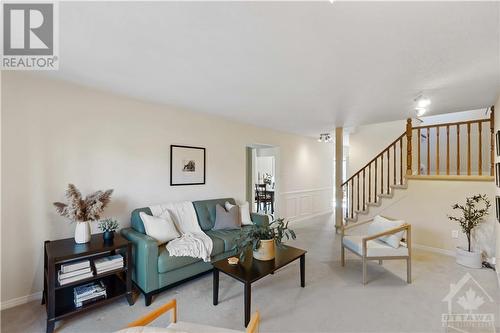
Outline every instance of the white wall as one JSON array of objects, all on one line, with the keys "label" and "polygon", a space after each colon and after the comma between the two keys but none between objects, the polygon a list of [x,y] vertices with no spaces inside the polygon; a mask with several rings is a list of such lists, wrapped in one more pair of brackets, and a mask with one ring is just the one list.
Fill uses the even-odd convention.
[{"label": "white wall", "polygon": [[[67,183],[74,183],[85,193],[101,189],[115,188],[112,202],[105,212],[105,216],[116,216],[124,227],[129,225],[129,215],[132,209],[166,201],[195,200],[222,197],[233,197],[244,200],[246,183],[245,146],[258,142],[280,147],[280,193],[282,205],[281,215],[290,217],[307,216],[332,210],[332,173],[333,151],[332,146],[318,143],[314,139],[250,126],[220,118],[136,100],[26,73],[4,72],[2,76],[2,215],[1,236],[2,242],[2,304],[9,300],[11,304],[42,289],[43,240],[72,237],[74,226],[55,213],[52,202],[62,200]],[[207,151],[207,165],[206,186],[169,187],[169,147],[172,143],[206,147]],[[297,196],[307,198],[293,204]]]},{"label": "white wall", "polygon": [[[419,180],[407,180],[408,188],[394,190],[394,197],[389,199],[383,198],[381,207],[370,207],[369,215],[360,215],[360,221],[364,220],[379,214],[390,217],[404,220],[412,225],[412,237],[413,243],[432,248],[453,251],[457,245],[466,248],[467,241],[462,232],[458,223],[452,222],[447,219],[447,214],[458,216],[458,211],[452,211],[451,206],[456,203],[464,203],[466,197],[478,194],[486,194],[493,205],[494,195],[494,186],[492,182],[478,181]],[[496,226],[494,205],[492,207],[485,221],[477,230],[477,241],[474,245],[491,257],[495,255],[495,235],[494,231]],[[452,230],[459,230],[460,239],[452,239],[451,234]]]}]

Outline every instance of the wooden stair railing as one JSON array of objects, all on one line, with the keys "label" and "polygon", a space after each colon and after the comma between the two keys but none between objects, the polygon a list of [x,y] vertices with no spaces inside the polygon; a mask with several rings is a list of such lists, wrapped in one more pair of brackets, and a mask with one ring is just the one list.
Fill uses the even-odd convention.
[{"label": "wooden stair railing", "polygon": [[404,161],[403,156],[405,152],[403,148],[406,141],[407,133],[402,134],[387,147],[341,185],[344,195],[344,216],[347,218],[354,218],[355,209],[358,211],[366,211],[368,203],[377,203],[379,195],[384,194],[389,195],[391,185],[403,185],[403,167]]},{"label": "wooden stair railing", "polygon": [[[417,126],[412,128],[412,131],[416,133],[417,140],[417,160],[416,171],[417,175],[442,175],[441,171],[441,161],[443,157],[440,153],[441,143],[440,134],[444,134],[446,137],[445,143],[446,147],[444,175],[463,175],[472,176],[474,167],[474,171],[478,176],[482,176],[484,171],[493,177],[494,173],[494,162],[493,150],[494,146],[493,120],[493,113],[491,113],[490,118],[432,125]],[[483,154],[483,123],[489,123],[489,142],[484,143],[489,145],[489,157]],[[462,167],[461,142],[461,133],[465,133],[466,137],[466,167]],[[455,145],[455,151],[456,155],[455,166],[455,171],[451,171],[451,164],[450,153],[453,149],[450,145],[450,135]],[[476,162],[472,157],[472,140],[477,141],[477,153]],[[425,141],[425,149],[426,151],[425,164],[422,164],[422,141]],[[489,170],[482,170],[485,160],[489,160]],[[434,148],[430,145],[433,139]],[[430,153],[433,148],[436,154]],[[426,170],[421,170],[424,165]]]},{"label": "wooden stair railing", "polygon": [[[405,176],[468,176],[483,176],[483,171],[492,176],[494,175],[494,108],[491,107],[490,117],[476,120],[418,126],[412,126],[412,120],[408,119],[406,125],[406,131],[342,184],[343,198],[343,214],[346,219],[354,219],[356,214],[360,212],[366,212],[368,204],[377,204],[380,198],[391,194],[391,187],[404,186],[403,168],[406,163]],[[461,140],[466,141],[466,170],[462,166],[463,152],[461,155]],[[477,159],[473,162],[472,151],[473,140],[477,142],[477,149]],[[489,133],[484,133],[483,123],[489,123]],[[483,148],[488,146],[488,154],[483,154]],[[457,154],[454,162],[450,157],[453,153]],[[452,161],[455,165],[456,171],[451,170]],[[482,169],[485,165],[489,166],[488,171]],[[483,137],[483,133],[488,135],[488,141]],[[444,151],[441,141],[446,142]],[[461,139],[461,133],[465,133],[466,137]],[[414,140],[417,140],[415,150],[413,144]],[[416,156],[416,165],[412,162]],[[440,163],[445,158],[445,164]],[[425,164],[421,163],[425,158]],[[421,153],[425,149],[425,154]],[[431,150],[435,151],[431,155]]]}]

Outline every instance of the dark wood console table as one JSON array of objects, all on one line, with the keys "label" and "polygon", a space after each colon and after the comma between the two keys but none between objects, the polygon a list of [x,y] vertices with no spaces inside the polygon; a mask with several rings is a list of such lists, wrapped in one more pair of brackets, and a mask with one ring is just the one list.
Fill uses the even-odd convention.
[{"label": "dark wood console table", "polygon": [[[132,244],[120,235],[116,233],[113,241],[105,243],[101,234],[94,234],[89,243],[78,244],[71,238],[44,242],[44,287],[42,301],[46,306],[47,313],[46,332],[53,333],[56,321],[60,320],[110,302],[125,296],[129,305],[133,305],[131,276],[132,262]],[[60,286],[57,277],[57,273],[62,264],[85,259],[93,260],[98,258],[120,253],[124,258],[124,267],[97,275],[92,265],[94,276]],[[79,307],[75,307],[73,290],[76,286],[99,280],[103,281],[106,286],[107,298]]]}]

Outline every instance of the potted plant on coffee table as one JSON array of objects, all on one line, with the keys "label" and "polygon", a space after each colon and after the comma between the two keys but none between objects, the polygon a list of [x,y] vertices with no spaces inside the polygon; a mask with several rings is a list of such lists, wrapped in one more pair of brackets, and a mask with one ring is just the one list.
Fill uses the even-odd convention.
[{"label": "potted plant on coffee table", "polygon": [[294,231],[288,228],[288,224],[282,217],[265,226],[254,225],[241,231],[234,247],[237,253],[240,253],[240,259],[244,260],[247,249],[251,248],[253,252],[253,258],[260,260],[271,260],[275,258],[275,246],[282,247],[284,238],[289,239],[296,239],[296,235]]},{"label": "potted plant on coffee table", "polygon": [[452,216],[448,216],[448,219],[459,223],[463,232],[467,236],[468,245],[467,250],[457,247],[456,252],[456,262],[464,266],[472,268],[482,268],[482,262],[481,253],[478,249],[474,250],[471,246],[471,242],[474,230],[478,225],[484,221],[484,217],[488,215],[488,211],[491,205],[486,195],[478,195],[466,198],[465,205],[455,204],[451,207],[455,210],[460,210],[462,216],[458,217]]}]

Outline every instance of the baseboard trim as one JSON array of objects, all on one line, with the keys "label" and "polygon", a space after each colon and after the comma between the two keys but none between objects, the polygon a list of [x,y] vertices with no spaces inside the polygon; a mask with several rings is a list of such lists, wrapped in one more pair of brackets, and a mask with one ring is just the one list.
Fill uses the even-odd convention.
[{"label": "baseboard trim", "polygon": [[454,257],[456,256],[454,251],[438,248],[428,246],[419,244],[412,244],[413,247],[417,249],[425,250],[431,252],[445,255]]},{"label": "baseboard trim", "polygon": [[37,300],[41,300],[42,296],[42,292],[40,291],[35,293],[28,295],[12,299],[2,302],[1,301],[0,309],[2,310],[10,308],[27,303],[33,301]]},{"label": "baseboard trim", "polygon": [[293,217],[289,219],[292,223],[301,221],[317,217],[333,213],[333,210],[328,210],[324,211],[302,216]]}]

